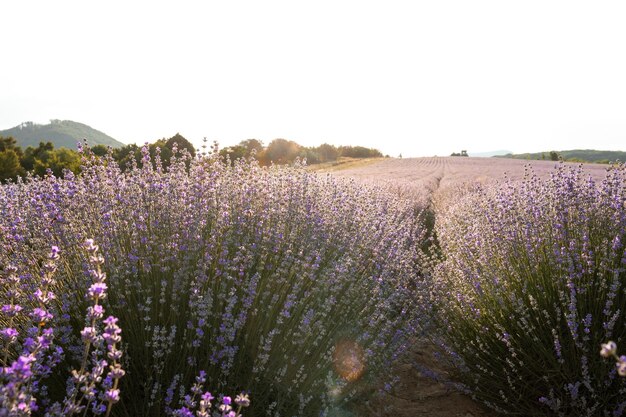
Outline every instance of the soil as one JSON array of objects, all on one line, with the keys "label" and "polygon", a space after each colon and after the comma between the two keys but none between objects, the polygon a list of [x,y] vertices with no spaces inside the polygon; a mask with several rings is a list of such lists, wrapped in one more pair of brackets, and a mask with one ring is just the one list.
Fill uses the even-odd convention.
[{"label": "soil", "polygon": [[435,372],[445,378],[448,374],[448,370],[434,356],[435,350],[430,342],[422,341],[415,344],[409,356],[398,364],[395,374],[400,378],[389,393],[370,400],[360,405],[357,411],[357,416],[380,417],[416,417],[420,416],[439,417],[498,417],[499,415],[463,394],[452,387],[439,382],[419,371],[416,365],[420,365]]}]

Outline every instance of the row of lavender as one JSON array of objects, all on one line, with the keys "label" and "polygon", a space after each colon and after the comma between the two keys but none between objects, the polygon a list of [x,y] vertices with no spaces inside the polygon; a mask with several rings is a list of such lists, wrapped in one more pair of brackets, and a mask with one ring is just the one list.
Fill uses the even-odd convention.
[{"label": "row of lavender", "polygon": [[[360,394],[372,381],[387,378],[392,361],[405,350],[420,320],[419,294],[423,293],[418,247],[425,237],[412,204],[381,189],[309,174],[303,168],[261,168],[252,162],[225,163],[212,155],[191,160],[182,153],[165,173],[145,151],[143,168],[122,173],[112,161],[85,154],[82,175],[33,179],[0,187],[0,267],[3,290],[0,294],[0,372],[0,415],[63,415],[82,414],[132,416],[155,415],[238,415],[241,407],[250,405],[250,415],[325,415]],[[235,410],[226,394],[239,392]],[[214,395],[218,396],[219,407],[209,408]]]},{"label": "row of lavender", "polygon": [[623,164],[610,168],[604,179],[596,183],[582,168],[571,168],[561,163],[548,179],[541,179],[529,172],[523,181],[505,181],[496,186],[466,189],[455,204],[440,203],[436,229],[441,247],[440,261],[435,269],[434,299],[439,307],[438,319],[444,356],[454,365],[463,387],[476,398],[500,413],[530,416],[550,415],[567,416],[620,416],[626,407],[626,386],[619,375],[626,375],[626,357],[617,358],[617,363],[605,360],[599,353],[606,357],[615,356],[615,343],[604,343],[611,339],[623,346],[626,342],[626,173]]}]

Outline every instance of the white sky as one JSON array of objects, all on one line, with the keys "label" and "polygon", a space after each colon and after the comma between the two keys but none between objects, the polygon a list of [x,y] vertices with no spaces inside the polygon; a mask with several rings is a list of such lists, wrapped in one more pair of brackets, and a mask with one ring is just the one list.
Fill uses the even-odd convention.
[{"label": "white sky", "polygon": [[87,124],[125,143],[150,141],[180,133],[199,147],[203,136],[227,146],[255,137],[266,144],[275,138],[285,138],[309,146],[325,143],[373,146],[392,156],[446,155],[466,148],[470,153],[502,149],[518,152],[584,148],[626,150],[626,2],[621,1],[483,0],[375,1],[168,1],[23,1],[3,1],[0,5],[2,26],[0,78],[0,129],[7,129],[27,120],[45,124],[51,119],[68,119]]}]

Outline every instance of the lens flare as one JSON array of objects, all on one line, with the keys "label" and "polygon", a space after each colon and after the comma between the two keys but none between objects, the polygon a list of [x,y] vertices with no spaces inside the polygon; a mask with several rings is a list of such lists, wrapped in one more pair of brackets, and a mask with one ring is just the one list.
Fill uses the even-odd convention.
[{"label": "lens flare", "polygon": [[359,379],[362,375],[365,369],[365,359],[363,350],[357,342],[348,339],[338,342],[335,346],[333,357],[334,367],[337,373],[345,380],[349,382],[353,382]]}]

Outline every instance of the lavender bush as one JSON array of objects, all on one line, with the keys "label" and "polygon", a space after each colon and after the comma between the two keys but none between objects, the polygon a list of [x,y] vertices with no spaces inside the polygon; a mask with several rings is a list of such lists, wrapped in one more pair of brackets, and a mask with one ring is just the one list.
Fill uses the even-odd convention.
[{"label": "lavender bush", "polygon": [[[102,266],[108,297],[99,303],[115,316],[124,332],[124,342],[114,348],[125,352],[120,361],[127,375],[119,381],[119,400],[111,414],[129,416],[171,414],[185,406],[187,392],[203,369],[207,385],[217,392],[251,392],[255,397],[250,415],[318,415],[342,404],[373,379],[384,376],[390,362],[403,351],[420,318],[419,297],[423,285],[416,278],[419,265],[416,247],[424,235],[413,206],[382,189],[309,173],[300,166],[261,168],[253,162],[240,161],[234,164],[221,161],[216,152],[194,160],[178,153],[166,173],[144,148],[143,164],[122,173],[111,159],[85,155],[81,176],[33,178],[0,187],[0,265],[31,265],[41,248],[54,243],[64,254],[55,286],[56,332],[58,338],[90,340],[89,332],[76,336],[76,330],[90,327],[81,312],[96,308],[84,271],[91,269],[79,247],[86,238],[94,238],[107,260]],[[69,351],[68,356],[80,357],[81,351]],[[50,397],[66,394],[49,391]]]},{"label": "lavender bush", "polygon": [[549,415],[578,416],[621,415],[626,405],[626,387],[616,375],[616,368],[598,356],[598,346],[608,339],[624,344],[626,300],[626,174],[623,166],[612,167],[599,184],[586,177],[582,169],[567,168],[561,164],[546,181],[535,177],[531,172],[519,183],[508,181],[495,188],[470,193],[438,221],[437,230],[445,260],[438,266],[436,295],[440,301],[440,319],[446,357],[456,365],[459,375],[469,393],[497,411],[518,415]]}]

